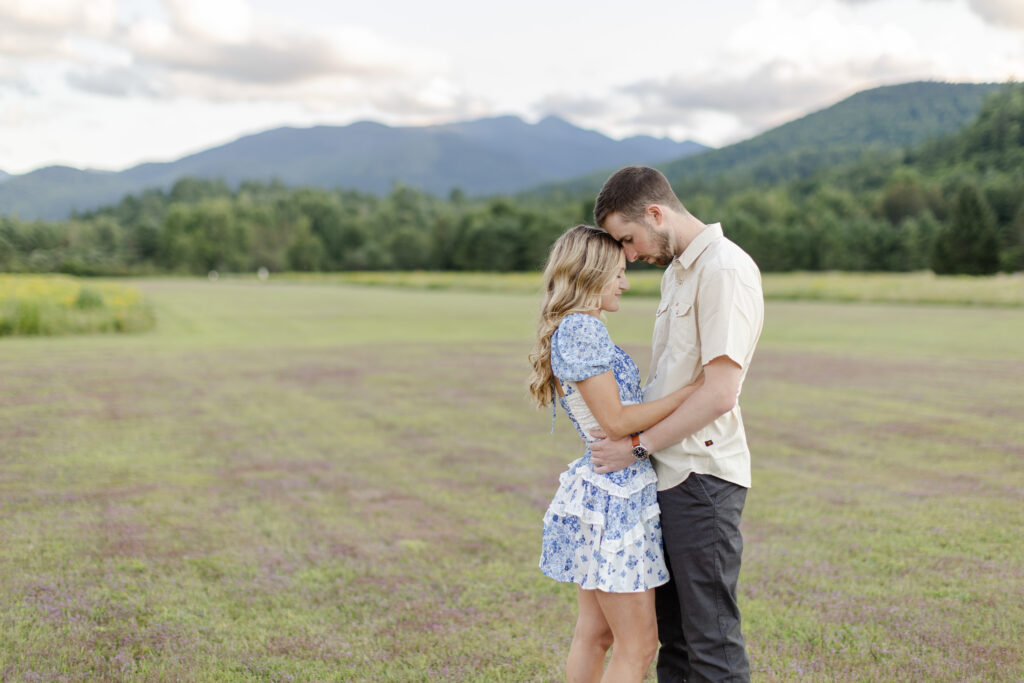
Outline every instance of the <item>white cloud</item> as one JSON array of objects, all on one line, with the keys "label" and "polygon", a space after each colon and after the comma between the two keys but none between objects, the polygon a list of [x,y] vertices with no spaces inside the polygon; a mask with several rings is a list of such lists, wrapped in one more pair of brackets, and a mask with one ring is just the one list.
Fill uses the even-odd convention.
[{"label": "white cloud", "polygon": [[[966,4],[974,14],[993,26],[1003,28],[1011,27],[1019,29],[1024,28],[1024,4],[1019,0],[966,0]],[[864,5],[881,0],[839,0],[840,2],[851,5]],[[938,2],[947,2],[950,0],[931,0]]]},{"label": "white cloud", "polygon": [[91,61],[75,40],[103,41],[114,31],[117,7],[115,0],[91,0],[87,2],[72,0],[0,0],[0,90],[12,91],[23,96],[38,97],[44,94],[33,84],[32,65],[42,62],[85,63]]},{"label": "white cloud", "polygon": [[113,97],[139,96],[157,98],[166,96],[166,84],[158,79],[147,78],[140,70],[124,66],[109,67],[70,71],[66,76],[66,81],[69,86],[83,92]]},{"label": "white cloud", "polygon": [[575,94],[557,93],[544,97],[534,105],[534,109],[539,111],[541,115],[554,115],[564,118],[577,119],[592,119],[605,117],[613,113],[614,106],[609,99],[587,94]]},{"label": "white cloud", "polygon": [[0,55],[4,55],[10,58],[26,59],[45,58],[65,58],[71,55],[70,43],[61,35],[48,35],[44,33],[14,31],[0,33]]},{"label": "white cloud", "polygon": [[853,62],[861,64],[874,62],[883,58],[895,63],[917,62],[921,60],[921,52],[916,38],[911,31],[895,22],[861,23],[856,13],[830,3],[815,3],[809,11],[779,3],[764,2],[759,8],[758,14],[730,35],[720,59],[730,65],[764,65],[772,62],[791,63],[796,73],[817,72],[837,69]]},{"label": "white cloud", "polygon": [[968,4],[981,18],[996,26],[1009,25],[1019,29],[1024,28],[1024,4],[1019,0],[969,0]]},{"label": "white cloud", "polygon": [[[14,169],[52,160],[109,167],[156,155],[164,158],[245,132],[281,125],[343,124],[367,118],[394,125],[416,125],[510,113],[526,117],[553,114],[611,135],[653,134],[723,145],[828,105],[867,87],[919,79],[996,80],[1024,76],[1024,40],[1008,28],[1024,25],[1024,0],[744,0],[700,5],[643,0],[628,14],[593,13],[582,0],[559,3],[531,0],[488,24],[488,8],[463,0],[438,0],[433,4],[328,3],[323,0],[0,0],[0,118],[21,110],[19,136],[7,136],[3,164]],[[671,45],[647,38],[654,17],[686,38]],[[567,38],[564,27],[576,17],[572,34],[583,39]],[[159,120],[161,136],[150,134]]]},{"label": "white cloud", "polygon": [[678,130],[707,130],[720,137],[698,137],[703,143],[720,144],[746,137],[833,103],[859,90],[874,86],[936,77],[941,71],[921,51],[912,34],[896,25],[857,24],[851,11],[838,5],[762,2],[756,14],[725,38],[723,51],[704,63],[696,63],[668,78],[640,80],[620,86],[620,92],[633,100],[633,114],[618,123],[638,129],[654,127],[660,134],[678,135]]},{"label": "white cloud", "polygon": [[637,99],[642,109],[661,108],[663,112],[715,112],[732,114],[753,129],[788,119],[863,88],[886,82],[901,82],[927,77],[930,69],[928,63],[913,61],[902,62],[886,54],[873,58],[811,68],[806,63],[779,59],[762,64],[752,71],[739,76],[708,74],[696,76],[677,76],[664,81],[644,81],[623,86],[622,91]]},{"label": "white cloud", "polygon": [[51,37],[44,34],[26,33],[15,31],[0,33],[0,55],[4,55],[9,58],[26,59],[66,56],[71,53],[68,42],[59,37]]},{"label": "white cloud", "polygon": [[276,85],[295,83],[324,76],[381,77],[405,75],[416,72],[410,65],[418,63],[414,57],[396,48],[391,50],[383,39],[360,29],[338,29],[319,31],[282,31],[266,25],[258,27],[243,41],[211,39],[177,32],[173,26],[150,21],[131,28],[125,45],[139,64],[165,69],[171,72],[187,72],[238,84],[250,83]]},{"label": "white cloud", "polygon": [[456,83],[444,77],[435,77],[422,82],[410,82],[407,87],[396,88],[390,87],[372,89],[367,94],[367,101],[381,121],[404,125],[423,125],[489,115],[493,113],[489,106],[480,98],[472,96]]},{"label": "white cloud", "polygon": [[73,32],[93,36],[105,36],[114,28],[117,11],[117,0],[91,0],[84,2],[77,0],[0,0],[0,19],[8,33],[25,33],[49,35],[59,35]]},{"label": "white cloud", "polygon": [[149,18],[133,22],[127,29],[122,45],[129,50],[139,64],[167,70],[171,74],[189,73],[235,85],[257,84],[284,85],[325,77],[388,78],[429,73],[438,69],[442,62],[434,55],[408,49],[365,28],[344,26],[309,27],[292,25],[279,17],[256,14],[245,0],[166,0],[169,16],[169,23]]},{"label": "white cloud", "polygon": [[145,74],[144,88],[130,87],[123,69],[84,78],[80,73],[68,81],[74,86],[94,92],[125,95],[157,94],[223,103],[235,101],[298,102],[311,111],[330,112],[344,108],[368,113],[405,111],[410,119],[424,116],[443,117],[470,108],[466,94],[445,75],[446,63],[438,55],[407,47],[364,28],[340,26],[312,27],[294,26],[283,20],[254,12],[244,0],[212,4],[203,0],[168,0],[168,21],[145,18],[128,25],[119,44],[132,56],[133,68]]},{"label": "white cloud", "polygon": [[417,112],[466,109],[468,97],[445,75],[448,66],[440,55],[406,46],[365,28],[354,26],[297,26],[280,17],[259,13],[245,0],[163,0],[166,17],[147,15],[117,26],[117,0],[0,0],[0,19],[9,30],[0,31],[0,56],[7,55],[10,74],[0,74],[0,87],[23,83],[26,65],[43,62],[64,64],[63,82],[76,91],[113,97],[150,97],[193,98],[222,103],[228,101],[296,101],[320,111],[357,106],[373,111],[380,102],[406,103]]},{"label": "white cloud", "polygon": [[2,98],[4,89],[7,89],[24,96],[34,96],[38,94],[22,71],[5,59],[0,58],[0,98]]},{"label": "white cloud", "polygon": [[243,0],[165,0],[174,26],[184,35],[207,41],[226,44],[240,44],[250,37],[254,18],[252,8]]}]

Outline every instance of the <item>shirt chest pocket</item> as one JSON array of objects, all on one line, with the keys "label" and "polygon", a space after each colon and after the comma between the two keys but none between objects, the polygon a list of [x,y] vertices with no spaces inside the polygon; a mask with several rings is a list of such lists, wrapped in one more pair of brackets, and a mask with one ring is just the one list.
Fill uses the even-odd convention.
[{"label": "shirt chest pocket", "polygon": [[662,305],[657,312],[657,326],[663,330],[665,347],[677,357],[682,356],[694,355],[699,358],[700,343],[695,298],[688,296],[682,296]]}]

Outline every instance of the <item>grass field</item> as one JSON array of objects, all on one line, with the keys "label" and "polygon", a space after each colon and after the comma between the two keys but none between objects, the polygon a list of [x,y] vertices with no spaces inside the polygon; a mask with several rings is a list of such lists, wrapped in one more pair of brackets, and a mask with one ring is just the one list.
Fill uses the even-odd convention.
[{"label": "grass field", "polygon": [[[1006,307],[1024,307],[1024,277],[1021,273],[978,277],[970,276],[937,276],[930,272],[893,273],[792,272],[788,273],[764,273],[763,278],[764,296],[769,300],[815,301]],[[308,283],[336,283],[422,290],[444,290],[532,294],[540,289],[540,273],[400,272],[377,272],[307,273],[276,274],[273,278]],[[631,285],[629,296],[659,296],[662,269],[633,270],[628,272]]]},{"label": "grass field", "polygon": [[[1,339],[0,348],[0,679],[7,681],[559,681],[574,617],[574,590],[542,577],[536,567],[541,517],[561,469],[582,450],[562,415],[552,437],[549,414],[527,407],[523,378],[537,302],[532,295],[358,287],[337,284],[268,281],[143,280],[128,282],[150,299],[158,320],[156,331],[135,335]],[[1024,679],[1024,343],[1024,310],[1017,308],[897,306],[771,301],[766,328],[741,400],[752,446],[754,479],[743,522],[746,546],[739,598],[756,681],[1016,681]],[[631,297],[608,321],[612,336],[646,368],[655,300]]]}]

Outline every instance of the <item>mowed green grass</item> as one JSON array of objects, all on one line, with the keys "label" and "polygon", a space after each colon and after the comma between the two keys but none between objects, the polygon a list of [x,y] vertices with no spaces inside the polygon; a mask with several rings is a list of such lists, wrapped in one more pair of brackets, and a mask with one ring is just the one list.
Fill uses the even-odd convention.
[{"label": "mowed green grass", "polygon": [[[550,435],[550,414],[528,407],[523,383],[537,304],[534,296],[227,280],[135,280],[155,308],[159,326],[149,334],[0,340],[0,678],[4,680],[387,681],[559,681],[575,614],[575,589],[542,577],[536,567],[541,518],[561,470],[582,451],[563,415]],[[746,544],[739,597],[756,681],[1015,681],[1024,678],[1024,389],[1024,310],[768,302],[766,329],[741,400],[752,446],[754,478],[743,522]],[[630,297],[608,321],[612,335],[646,370],[655,299]]]}]

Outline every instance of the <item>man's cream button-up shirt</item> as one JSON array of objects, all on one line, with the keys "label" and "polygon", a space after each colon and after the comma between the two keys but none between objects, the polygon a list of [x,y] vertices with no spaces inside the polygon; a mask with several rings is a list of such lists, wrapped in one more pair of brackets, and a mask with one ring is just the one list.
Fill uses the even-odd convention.
[{"label": "man's cream button-up shirt", "polygon": [[[741,388],[763,326],[764,308],[760,271],[750,256],[723,235],[721,225],[716,223],[706,227],[667,268],[661,282],[661,298],[654,327],[652,364],[645,390],[647,400],[656,399],[696,380],[708,362],[725,355],[742,368]],[[738,401],[732,410],[678,444],[664,448],[652,455],[660,490],[671,488],[682,482],[692,472],[712,475],[745,487],[751,486],[750,457]]]}]

